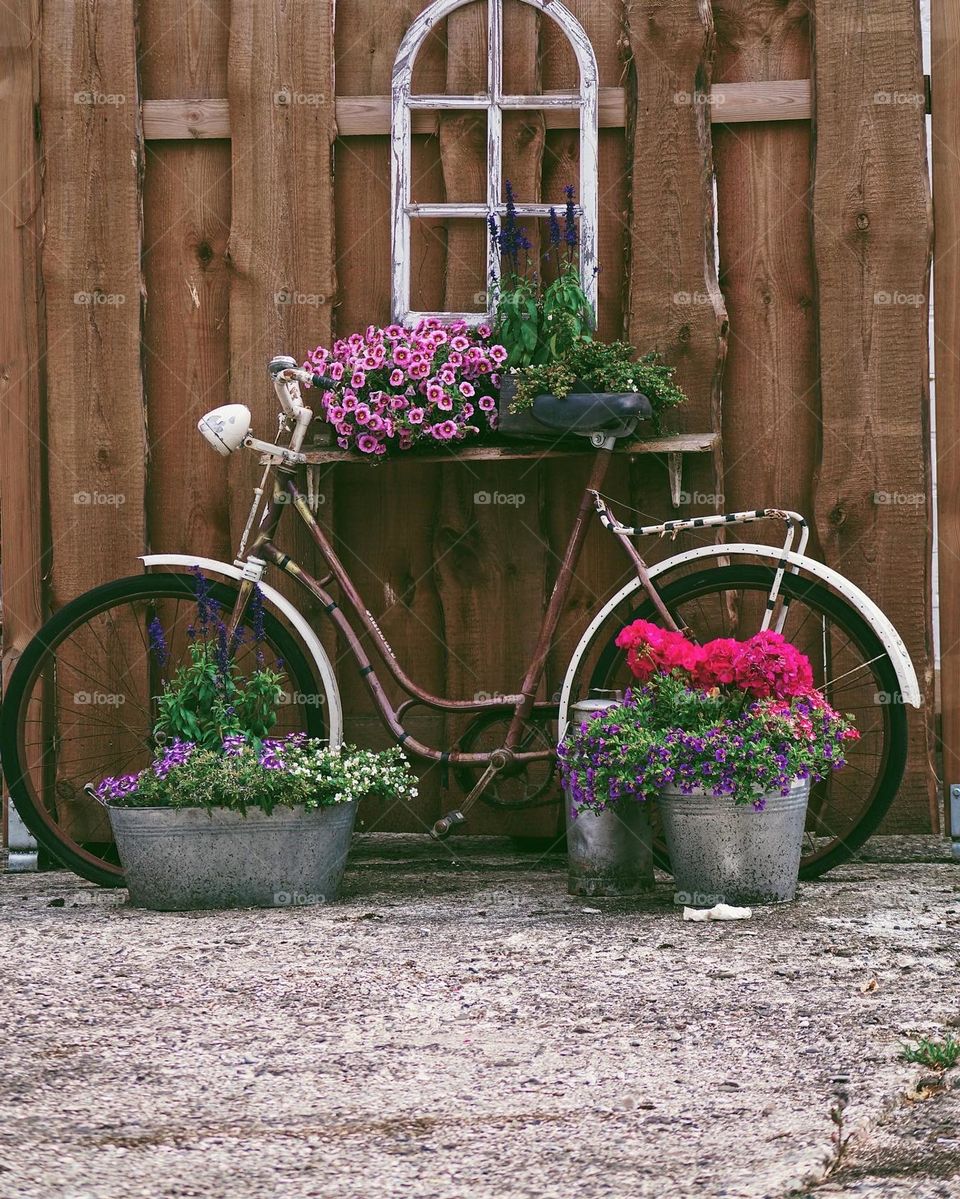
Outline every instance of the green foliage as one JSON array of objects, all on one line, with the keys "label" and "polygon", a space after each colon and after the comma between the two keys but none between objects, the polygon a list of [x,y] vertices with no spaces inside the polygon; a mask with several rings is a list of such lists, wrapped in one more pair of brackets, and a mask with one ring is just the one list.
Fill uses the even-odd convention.
[{"label": "green foliage", "polygon": [[520,275],[511,275],[502,280],[497,288],[493,338],[507,350],[505,366],[509,369],[542,366],[556,360],[579,343],[588,344],[594,327],[593,309],[584,292],[577,267],[567,265],[559,277],[545,287],[539,281]]},{"label": "green foliage", "polygon": [[663,413],[685,401],[687,396],[673,381],[675,368],[668,365],[653,351],[637,358],[635,348],[622,341],[607,343],[580,339],[574,341],[561,351],[558,357],[542,365],[532,364],[519,367],[512,375],[516,383],[516,393],[510,408],[511,412],[518,412],[531,407],[536,396],[542,394],[567,396],[576,383],[589,391],[622,393],[633,391],[643,393],[651,402],[655,429],[660,432]]},{"label": "green foliage", "polygon": [[189,662],[178,667],[171,679],[164,683],[163,693],[157,699],[158,718],[154,730],[157,740],[162,743],[182,740],[217,751],[226,737],[245,733],[257,738],[266,737],[276,721],[277,709],[283,693],[281,672],[260,665],[247,677],[240,671],[234,659],[224,653],[216,639],[201,637],[189,644]]},{"label": "green foliage", "polygon": [[914,1046],[904,1046],[901,1052],[902,1059],[907,1062],[921,1065],[938,1071],[942,1071],[953,1067],[960,1061],[960,1041],[951,1036],[942,1039],[920,1038]]},{"label": "green foliage", "polygon": [[113,806],[142,807],[256,809],[269,813],[278,805],[314,808],[356,800],[370,794],[390,798],[414,798],[417,793],[416,779],[399,747],[376,753],[347,744],[335,749],[297,733],[288,738],[260,743],[236,737],[223,748],[180,745],[135,776],[104,780],[97,792],[103,801]]},{"label": "green foliage", "polygon": [[789,700],[753,699],[747,694],[695,688],[679,672],[656,676],[628,694],[624,701],[571,728],[559,750],[562,780],[576,807],[598,811],[627,799],[651,800],[665,787],[677,787],[686,793],[698,788],[717,796],[732,796],[737,802],[758,802],[758,795],[786,793],[796,778],[820,779],[844,764],[844,741],[855,734],[849,721],[812,693]]}]

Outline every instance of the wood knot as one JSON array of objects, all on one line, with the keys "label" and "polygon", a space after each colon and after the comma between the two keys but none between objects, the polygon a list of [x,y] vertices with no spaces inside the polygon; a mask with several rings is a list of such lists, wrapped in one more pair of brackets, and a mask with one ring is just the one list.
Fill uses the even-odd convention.
[{"label": "wood knot", "polygon": [[864,231],[870,226],[870,220],[868,214],[863,212],[857,214],[856,223],[858,230]]},{"label": "wood knot", "polygon": [[684,323],[678,330],[677,337],[678,342],[685,345],[690,342],[691,334],[691,330],[689,324]]},{"label": "wood knot", "polygon": [[214,251],[208,242],[204,240],[197,245],[196,252],[197,257],[202,266],[206,267],[210,263],[214,256]]},{"label": "wood knot", "polygon": [[839,529],[846,523],[847,515],[846,511],[842,504],[836,504],[830,512],[828,518],[829,522],[834,528]]}]

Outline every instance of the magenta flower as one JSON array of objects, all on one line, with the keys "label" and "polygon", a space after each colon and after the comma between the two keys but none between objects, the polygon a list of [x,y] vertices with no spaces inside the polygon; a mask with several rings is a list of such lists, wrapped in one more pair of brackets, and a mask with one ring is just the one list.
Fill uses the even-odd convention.
[{"label": "magenta flower", "polygon": [[425,438],[435,441],[463,440],[495,426],[495,383],[491,372],[499,355],[493,353],[494,347],[463,319],[448,321],[430,316],[409,329],[396,324],[384,328],[368,325],[364,334],[357,333],[335,340],[332,347],[318,347],[307,355],[307,364],[341,380],[344,385],[323,390],[319,415],[337,431],[337,445],[378,457],[393,449],[410,449]]}]

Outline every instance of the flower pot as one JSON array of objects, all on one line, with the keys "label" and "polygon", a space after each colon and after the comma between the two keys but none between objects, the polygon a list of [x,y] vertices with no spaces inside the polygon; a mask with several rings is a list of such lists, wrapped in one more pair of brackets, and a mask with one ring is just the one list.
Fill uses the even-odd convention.
[{"label": "flower pot", "polygon": [[658,802],[675,882],[675,902],[707,908],[718,903],[737,904],[777,903],[792,900],[795,896],[810,786],[808,779],[797,780],[787,795],[766,795],[764,808],[758,811],[751,802],[738,803],[731,797],[715,797],[702,790],[686,795],[671,787],[661,791]]},{"label": "flower pot", "polygon": [[[559,398],[549,395],[535,396],[533,406],[516,413],[509,412],[516,393],[516,380],[508,374],[504,374],[500,386],[497,432],[506,436],[530,439],[545,438],[555,443],[569,437],[577,437],[582,442],[584,436],[603,429],[621,435],[633,428],[637,419],[646,419],[652,412],[645,396],[636,416],[625,424],[615,411],[618,401],[636,402],[637,393],[592,392],[580,379],[575,380],[567,397]],[[536,414],[538,406],[548,404],[555,409],[547,424],[538,419]],[[562,407],[570,398],[569,413]]]},{"label": "flower pot", "polygon": [[256,808],[244,814],[230,809],[108,807],[109,815],[132,905],[158,910],[183,910],[243,907],[300,906],[337,900],[358,807],[356,801],[313,809],[276,807],[269,815]]},{"label": "flower pot", "polygon": [[[648,804],[628,801],[598,813],[588,809],[574,810],[570,795],[565,794],[566,840],[568,856],[568,890],[569,894],[602,897],[639,894],[654,889],[651,824]],[[617,691],[614,696],[586,698],[571,707],[571,720],[574,724],[589,719],[621,702],[622,696]]]},{"label": "flower pot", "polygon": [[567,799],[568,893],[593,897],[639,895],[654,888],[651,823],[648,804],[630,800],[598,813],[584,809],[576,813]]}]

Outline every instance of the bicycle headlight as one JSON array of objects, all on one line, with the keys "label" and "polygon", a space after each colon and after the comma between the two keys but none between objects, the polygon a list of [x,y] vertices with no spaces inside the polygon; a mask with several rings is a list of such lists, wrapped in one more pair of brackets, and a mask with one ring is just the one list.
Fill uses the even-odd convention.
[{"label": "bicycle headlight", "polygon": [[208,443],[222,456],[226,456],[238,449],[250,430],[251,420],[250,410],[243,404],[228,404],[217,408],[205,414],[200,420],[197,427]]}]

